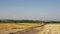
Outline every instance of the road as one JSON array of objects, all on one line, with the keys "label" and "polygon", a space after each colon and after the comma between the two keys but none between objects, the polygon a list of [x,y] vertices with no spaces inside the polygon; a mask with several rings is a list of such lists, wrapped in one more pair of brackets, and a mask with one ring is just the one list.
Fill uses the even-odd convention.
[{"label": "road", "polygon": [[44,25],[42,25],[40,26],[34,27],[26,29],[22,31],[19,31],[12,33],[9,34],[38,34],[38,32],[39,32],[43,29]]}]

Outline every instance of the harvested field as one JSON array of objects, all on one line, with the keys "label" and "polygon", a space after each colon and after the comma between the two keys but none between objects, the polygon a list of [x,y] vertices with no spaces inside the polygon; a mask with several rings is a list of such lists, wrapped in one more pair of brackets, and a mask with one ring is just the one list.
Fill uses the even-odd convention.
[{"label": "harvested field", "polygon": [[32,27],[41,25],[39,24],[35,24],[31,23],[33,24],[26,23],[22,23],[20,24],[0,24],[0,30],[6,30],[17,29],[22,29]]},{"label": "harvested field", "polygon": [[40,26],[42,24],[38,24],[34,23],[36,24],[32,23],[22,23],[18,24],[0,24],[0,34],[8,34],[12,32],[15,32],[23,30],[27,28],[35,27],[36,26]]},{"label": "harvested field", "polygon": [[37,34],[60,34],[60,24],[48,24],[46,25],[45,25],[44,29]]},{"label": "harvested field", "polygon": [[[0,24],[0,34],[10,34],[10,33],[19,34],[22,33],[22,34],[60,34],[60,24],[46,24],[42,26],[42,24],[33,24],[32,22],[30,25],[29,23],[21,23],[21,24]],[[24,33],[23,33],[24,32]]]}]

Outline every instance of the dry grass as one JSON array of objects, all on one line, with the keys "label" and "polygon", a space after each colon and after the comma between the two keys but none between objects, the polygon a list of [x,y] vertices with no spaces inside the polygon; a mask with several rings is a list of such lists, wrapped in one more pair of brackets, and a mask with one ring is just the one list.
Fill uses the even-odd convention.
[{"label": "dry grass", "polygon": [[0,24],[0,34],[9,34],[9,33],[18,31],[23,30],[27,28],[38,26],[40,26],[40,24],[32,23],[21,23],[17,24]]},{"label": "dry grass", "polygon": [[45,26],[42,31],[41,31],[37,34],[60,34],[60,24],[49,24],[45,25]]},{"label": "dry grass", "polygon": [[17,29],[22,29],[32,27],[41,25],[39,24],[38,24],[34,23],[36,24],[32,23],[31,24],[29,23],[22,23],[20,24],[0,24],[0,30],[6,30]]}]

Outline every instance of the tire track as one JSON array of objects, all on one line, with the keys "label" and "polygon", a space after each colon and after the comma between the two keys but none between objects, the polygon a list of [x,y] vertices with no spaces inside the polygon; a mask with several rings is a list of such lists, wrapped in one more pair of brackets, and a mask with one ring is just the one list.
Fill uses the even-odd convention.
[{"label": "tire track", "polygon": [[40,26],[33,27],[20,31],[19,31],[13,33],[9,33],[12,34],[36,34],[42,30],[46,24],[44,24]]}]

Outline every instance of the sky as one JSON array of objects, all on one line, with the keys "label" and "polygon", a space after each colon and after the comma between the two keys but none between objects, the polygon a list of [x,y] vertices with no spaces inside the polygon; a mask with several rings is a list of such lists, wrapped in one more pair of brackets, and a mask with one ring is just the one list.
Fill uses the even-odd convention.
[{"label": "sky", "polygon": [[60,21],[60,0],[0,0],[0,19],[10,19],[23,20],[21,19],[30,20],[41,20],[50,21],[54,20],[55,21]]}]

